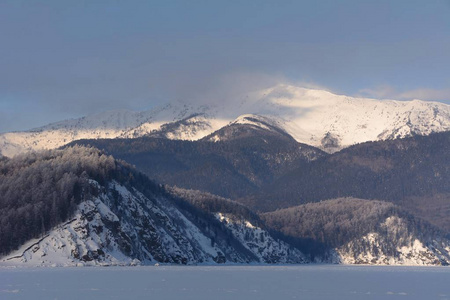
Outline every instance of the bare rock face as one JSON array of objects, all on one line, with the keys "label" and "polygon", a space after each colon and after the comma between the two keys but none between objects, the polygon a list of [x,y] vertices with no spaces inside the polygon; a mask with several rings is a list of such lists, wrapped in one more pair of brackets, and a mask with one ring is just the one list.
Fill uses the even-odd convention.
[{"label": "bare rock face", "polygon": [[341,148],[340,141],[339,137],[336,135],[329,132],[327,132],[321,141],[321,148],[328,152],[334,152],[340,149]]}]

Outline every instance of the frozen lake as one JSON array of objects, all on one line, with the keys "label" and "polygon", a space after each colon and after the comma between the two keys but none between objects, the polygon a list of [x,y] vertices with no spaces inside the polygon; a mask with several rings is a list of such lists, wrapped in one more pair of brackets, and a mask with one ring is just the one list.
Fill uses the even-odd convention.
[{"label": "frozen lake", "polygon": [[0,268],[0,299],[196,299],[259,299],[405,299],[450,299],[450,267],[389,267],[367,266],[317,265],[303,265],[301,266],[196,266],[116,267],[52,268]]}]

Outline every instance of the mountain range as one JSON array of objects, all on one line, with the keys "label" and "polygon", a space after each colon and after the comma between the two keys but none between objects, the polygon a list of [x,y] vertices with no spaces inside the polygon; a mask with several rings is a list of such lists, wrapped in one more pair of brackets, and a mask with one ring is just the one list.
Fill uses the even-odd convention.
[{"label": "mountain range", "polygon": [[[26,151],[57,148],[75,140],[105,138],[133,138],[147,136],[155,136],[178,140],[197,140],[205,137],[229,124],[256,124],[263,127],[267,124],[285,132],[301,143],[316,147],[331,153],[354,144],[369,141],[392,139],[415,135],[422,135],[450,130],[450,106],[442,103],[416,100],[412,101],[379,100],[338,95],[322,90],[307,89],[288,85],[279,85],[274,87],[237,96],[233,99],[220,99],[209,104],[187,104],[179,101],[142,112],[135,112],[122,110],[105,112],[81,118],[59,122],[23,132],[4,133],[0,135],[0,153],[9,157]],[[217,141],[219,136],[210,136],[211,140]]]},{"label": "mountain range", "polygon": [[448,265],[450,261],[450,105],[435,102],[379,100],[342,96],[323,91],[280,85],[270,89],[254,92],[212,105],[189,105],[177,102],[144,112],[112,111],[52,124],[28,131],[0,134],[0,245],[1,264],[58,265],[124,265],[166,263],[184,264],[249,263],[300,263],[317,262],[377,264]]},{"label": "mountain range", "polygon": [[364,143],[352,146],[330,155],[316,148],[299,143],[282,135],[276,135],[264,129],[256,129],[251,125],[232,125],[226,130],[245,131],[246,137],[211,143],[206,140],[193,141],[175,141],[157,138],[81,140],[72,143],[74,144],[94,146],[135,165],[147,175],[159,182],[184,188],[202,190],[224,197],[231,198],[258,212],[266,212],[308,203],[343,197],[353,197],[392,202],[450,233],[450,163],[450,132],[435,133],[428,136],[417,136],[401,139]]},{"label": "mountain range", "polygon": [[450,240],[444,237],[438,228],[411,215],[389,203],[357,199],[339,199],[277,211],[259,216],[241,204],[208,193],[158,185],[123,161],[119,161],[95,148],[76,146],[60,150],[54,150],[2,160],[0,165],[1,219],[0,241],[1,265],[60,266],[133,265],[161,263],[178,264],[264,263],[301,263],[316,262],[427,265],[448,265],[450,261]]}]

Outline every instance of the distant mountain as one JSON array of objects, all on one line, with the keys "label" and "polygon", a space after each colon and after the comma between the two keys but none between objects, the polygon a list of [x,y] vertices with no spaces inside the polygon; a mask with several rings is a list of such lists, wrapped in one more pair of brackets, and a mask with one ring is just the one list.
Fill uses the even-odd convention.
[{"label": "distant mountain", "polygon": [[450,241],[435,227],[414,217],[398,207],[390,203],[349,198],[341,198],[315,203],[311,203],[263,214],[263,218],[269,226],[291,236],[296,237],[310,238],[326,245],[334,251],[334,261],[349,264],[365,264],[442,265],[450,265]]},{"label": "distant mountain", "polygon": [[[221,101],[219,96],[211,101],[217,104],[203,105],[189,105],[177,102],[142,112],[118,111],[106,112],[78,119],[59,122],[28,131],[7,133],[0,134],[0,152],[9,157],[25,151],[56,148],[78,139],[117,138],[131,138],[147,136],[162,137],[170,139],[193,140],[201,139],[229,124],[251,124],[265,128],[267,124],[290,135],[298,142],[318,147],[331,153],[357,143],[398,138],[415,135],[427,135],[433,132],[450,131],[450,106],[442,103],[415,100],[411,101],[378,100],[337,95],[325,91],[308,89],[285,85],[279,85],[272,88],[254,92]],[[209,136],[214,142],[218,137]]]},{"label": "distant mountain", "polygon": [[55,265],[60,266],[83,265],[127,265],[157,263],[191,264],[204,263],[302,263],[308,260],[297,248],[274,238],[264,229],[241,215],[233,213],[233,203],[228,202],[226,211],[213,213],[200,209],[183,199],[179,191],[171,193],[161,186],[157,185],[125,163],[118,161],[93,148],[75,147],[62,150],[55,150],[18,157],[0,162],[0,206],[0,252],[3,256],[1,264]]},{"label": "distant mountain", "polygon": [[135,165],[150,177],[160,182],[185,188],[201,190],[239,201],[256,211],[265,212],[306,203],[342,197],[354,197],[388,201],[399,205],[412,213],[425,219],[450,233],[449,205],[450,193],[450,151],[450,132],[445,132],[386,141],[370,142],[352,146],[333,154],[328,154],[316,148],[298,143],[284,132],[273,129],[269,124],[260,124],[256,125],[252,124],[233,124],[226,126],[201,140],[193,142],[151,138],[104,140],[88,140],[75,142],[84,145],[93,145]]},{"label": "distant mountain", "polygon": [[[229,198],[234,198],[246,196],[257,191],[261,188],[300,166],[325,155],[323,151],[307,145],[298,143],[289,135],[277,128],[260,122],[256,125],[250,124],[233,123],[200,140],[191,142],[148,137],[133,139],[115,139],[79,140],[71,144],[90,145],[106,151],[115,157],[126,161],[137,166],[145,174],[161,183],[192,189],[201,190]],[[217,142],[210,142],[211,138]]]},{"label": "distant mountain", "polygon": [[365,199],[375,199],[393,202],[436,225],[450,233],[450,150],[450,131],[426,136],[419,136],[389,141],[369,142],[353,146],[334,154],[322,157],[287,173],[264,187],[253,196],[238,200],[256,210],[267,211],[313,202],[341,197],[355,197]]},{"label": "distant mountain", "polygon": [[146,135],[159,130],[161,126],[189,118],[193,113],[204,113],[206,108],[202,107],[193,107],[178,103],[158,107],[152,110],[141,112],[136,112],[124,110],[109,111],[92,115],[85,117],[54,123],[38,128],[22,132],[15,132],[0,134],[0,151],[3,155],[11,157],[16,154],[26,152],[33,150],[52,149],[60,147],[74,140],[90,138],[94,139],[101,138],[133,137]]}]

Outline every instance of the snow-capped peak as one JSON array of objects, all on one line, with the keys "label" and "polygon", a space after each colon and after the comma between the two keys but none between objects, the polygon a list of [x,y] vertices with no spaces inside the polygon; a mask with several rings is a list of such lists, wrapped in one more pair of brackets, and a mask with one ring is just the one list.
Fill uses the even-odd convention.
[{"label": "snow-capped peak", "polygon": [[263,127],[267,124],[276,126],[289,134],[299,142],[322,148],[327,151],[332,152],[354,144],[369,141],[398,138],[417,134],[421,135],[450,130],[450,106],[442,103],[416,100],[410,101],[380,100],[337,95],[327,91],[281,84],[274,87],[250,93],[214,104],[189,104],[179,101],[157,107],[147,111],[137,112],[122,110],[105,112],[81,118],[55,123],[29,131],[22,132],[6,133],[0,135],[0,152],[7,157],[26,151],[55,148],[78,139],[117,138],[115,137],[129,138],[152,135],[174,139],[198,140],[231,123],[238,124],[248,124]]}]

